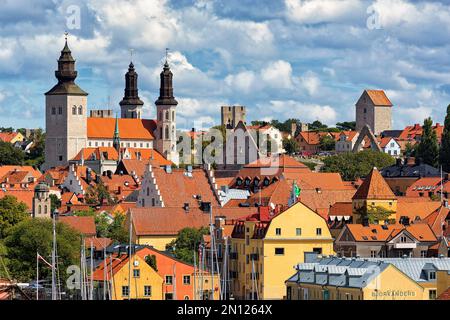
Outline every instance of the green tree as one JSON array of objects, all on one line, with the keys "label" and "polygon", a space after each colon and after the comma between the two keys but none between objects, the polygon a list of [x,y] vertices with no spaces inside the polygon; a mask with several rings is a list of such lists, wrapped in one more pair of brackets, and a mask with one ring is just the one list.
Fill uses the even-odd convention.
[{"label": "green tree", "polygon": [[16,148],[12,145],[11,144],[6,142],[0,141],[0,165],[22,165],[24,160],[24,154],[21,149]]},{"label": "green tree", "polygon": [[432,125],[433,123],[431,117],[424,120],[421,140],[417,148],[417,157],[422,159],[423,162],[437,168],[439,161],[439,147],[435,130],[433,130]]},{"label": "green tree", "polygon": [[337,130],[338,129],[342,131],[352,130],[352,131],[356,130],[356,122],[354,121],[349,121],[351,122],[346,121],[344,122],[340,122],[336,123]]},{"label": "green tree", "polygon": [[284,138],[282,142],[283,143],[283,147],[288,154],[291,155],[299,151],[299,146],[295,139],[290,139]]},{"label": "green tree", "polygon": [[409,142],[405,145],[404,157],[414,157],[416,156],[417,148],[417,144],[413,145]]},{"label": "green tree", "polygon": [[323,160],[324,165],[320,170],[324,172],[339,172],[344,180],[354,180],[360,177],[367,175],[373,167],[381,168],[395,164],[395,159],[386,153],[370,150],[366,150],[356,153],[349,152],[327,157]]},{"label": "green tree", "polygon": [[100,204],[104,204],[106,201],[106,204],[111,205],[116,203],[117,201],[109,192],[106,187],[101,180],[100,182],[96,184],[93,186],[89,186],[86,191],[85,199],[87,204],[93,204],[95,205]]},{"label": "green tree", "polygon": [[170,243],[166,245],[166,249],[173,252],[176,258],[177,258],[188,263],[193,263],[193,253],[197,251],[199,245],[202,241],[204,235],[208,234],[208,228],[203,227],[199,229],[191,228],[185,228],[179,231],[177,238]]},{"label": "green tree", "polygon": [[51,206],[51,212],[53,212],[61,207],[61,200],[54,194],[50,194]]},{"label": "green tree", "polygon": [[[4,241],[7,251],[7,257],[8,261],[7,266],[12,277],[20,281],[29,281],[35,278],[36,272],[36,254],[37,252],[48,261],[50,260],[52,245],[52,220],[48,219],[28,219],[21,222],[8,230],[8,234]],[[81,240],[80,234],[76,231],[68,226],[61,223],[57,223],[56,228],[56,235],[58,254],[58,259],[60,270],[59,274],[63,284],[67,276],[66,270],[68,266],[75,264],[79,264],[79,256]],[[47,267],[43,266],[40,270],[41,279],[48,278],[52,271]]]},{"label": "green tree", "polygon": [[25,155],[25,164],[37,167],[41,166],[45,160],[44,154],[45,148],[45,134],[42,129],[38,129],[33,131],[29,139],[33,142],[33,144],[28,154]]},{"label": "green tree", "polygon": [[335,140],[333,137],[326,135],[325,135],[320,138],[320,150],[325,151],[331,151],[335,149]]},{"label": "green tree", "polygon": [[109,225],[108,233],[108,237],[112,239],[115,243],[127,243],[129,240],[129,230],[128,226],[125,226],[125,224],[126,216],[118,213],[114,216],[113,222]]},{"label": "green tree", "polygon": [[7,229],[26,219],[30,217],[30,215],[26,204],[18,201],[16,197],[8,195],[0,199],[0,239],[4,237]]},{"label": "green tree", "polygon": [[441,164],[444,171],[449,172],[450,172],[450,105],[448,105],[447,109],[447,113],[445,119],[444,128],[443,133],[441,138],[440,159],[440,164]]},{"label": "green tree", "polygon": [[158,271],[157,264],[156,256],[154,255],[150,255],[145,257],[145,262],[156,271]]},{"label": "green tree", "polygon": [[387,208],[380,206],[371,206],[367,209],[366,207],[362,207],[358,209],[357,208],[357,212],[361,217],[362,218],[367,218],[370,224],[378,223],[381,221],[388,221],[390,216],[395,213],[395,211],[387,209]]},{"label": "green tree", "polygon": [[327,125],[320,122],[320,121],[317,120],[309,124],[308,129],[311,131],[327,131],[328,127]]}]

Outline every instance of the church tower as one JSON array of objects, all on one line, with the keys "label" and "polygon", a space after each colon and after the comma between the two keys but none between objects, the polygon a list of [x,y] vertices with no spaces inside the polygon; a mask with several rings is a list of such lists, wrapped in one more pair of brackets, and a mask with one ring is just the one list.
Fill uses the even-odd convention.
[{"label": "church tower", "polygon": [[128,71],[125,75],[125,85],[124,96],[121,102],[119,103],[121,108],[121,118],[136,118],[141,119],[142,115],[143,101],[141,101],[138,95],[138,88],[137,81],[138,75],[135,71],[134,66],[131,61],[129,66]]},{"label": "church tower", "polygon": [[39,182],[41,183],[37,184],[34,190],[34,195],[32,205],[32,218],[51,218],[51,199],[49,195],[49,187],[43,182]]},{"label": "church tower", "polygon": [[46,129],[45,160],[44,169],[48,169],[54,167],[67,164],[82,148],[86,147],[87,135],[87,93],[80,88],[75,82],[77,75],[75,68],[75,61],[68,46],[66,37],[65,45],[58,60],[58,69],[54,73],[59,82],[49,91],[45,93],[46,99]]},{"label": "church tower", "polygon": [[175,99],[173,93],[173,83],[172,85],[173,76],[168,63],[167,58],[160,76],[160,95],[157,101],[155,102],[157,111],[157,127],[156,131],[157,141],[156,149],[168,159],[177,164],[178,158],[176,148],[177,137],[176,136],[176,107],[178,103]]}]

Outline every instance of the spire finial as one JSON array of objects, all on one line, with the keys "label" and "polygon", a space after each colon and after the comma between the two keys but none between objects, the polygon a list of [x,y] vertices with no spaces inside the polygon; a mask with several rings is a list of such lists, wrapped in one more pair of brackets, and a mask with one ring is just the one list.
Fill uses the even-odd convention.
[{"label": "spire finial", "polygon": [[166,59],[166,63],[168,60],[168,56],[169,48],[166,48],[165,51]]},{"label": "spire finial", "polygon": [[67,42],[67,41],[69,33],[66,31],[64,33],[65,39],[66,44]]},{"label": "spire finial", "polygon": [[130,60],[132,63],[133,57],[134,49],[132,48],[129,49],[130,53]]}]

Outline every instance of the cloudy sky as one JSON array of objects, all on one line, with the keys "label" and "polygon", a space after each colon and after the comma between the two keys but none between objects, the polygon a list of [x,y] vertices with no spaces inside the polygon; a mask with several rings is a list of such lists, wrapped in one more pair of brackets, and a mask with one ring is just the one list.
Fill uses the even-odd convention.
[{"label": "cloudy sky", "polygon": [[393,103],[394,128],[421,121],[428,116],[442,123],[446,106],[450,103],[450,6],[447,1],[367,0],[227,0],[219,1],[197,0],[90,0],[80,1],[48,0],[0,0],[0,126],[44,127],[44,93],[55,84],[56,61],[64,43],[64,30],[69,32],[69,45],[77,62],[78,75],[77,82],[88,93],[89,108],[112,108],[116,110],[123,94],[124,77],[130,58],[130,47],[134,50],[133,60],[139,75],[140,96],[145,101],[145,117],[153,117],[155,113],[154,103],[158,94],[159,76],[166,47],[170,48],[169,60],[174,74],[175,95],[178,100],[179,128],[191,128],[194,121],[202,121],[206,126],[220,122],[220,105],[237,104],[248,106],[248,120],[298,118],[304,121],[319,120],[333,126],[337,121],[354,120],[354,104],[364,88],[384,89]]}]

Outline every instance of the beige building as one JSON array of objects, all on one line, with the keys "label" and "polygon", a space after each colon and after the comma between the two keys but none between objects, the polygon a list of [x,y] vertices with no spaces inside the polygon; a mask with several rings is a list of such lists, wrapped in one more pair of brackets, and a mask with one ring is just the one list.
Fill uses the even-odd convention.
[{"label": "beige building", "polygon": [[365,90],[356,104],[356,131],[360,132],[365,125],[367,124],[374,134],[377,135],[386,130],[391,130],[392,123],[391,110],[393,105],[383,90]]},{"label": "beige building", "polygon": [[221,109],[221,123],[222,125],[227,127],[227,129],[234,129],[241,120],[245,125],[246,121],[246,108],[243,106],[222,106]]}]

